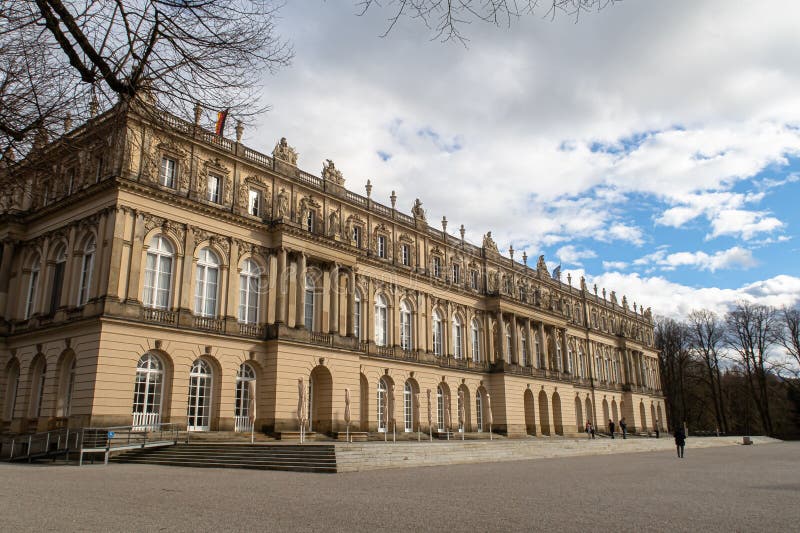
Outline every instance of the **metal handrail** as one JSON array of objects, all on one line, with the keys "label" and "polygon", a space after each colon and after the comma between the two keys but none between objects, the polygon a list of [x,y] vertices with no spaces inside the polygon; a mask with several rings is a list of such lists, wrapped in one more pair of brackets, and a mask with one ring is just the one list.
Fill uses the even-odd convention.
[{"label": "metal handrail", "polygon": [[112,451],[177,444],[179,431],[177,424],[166,423],[143,429],[133,425],[94,428],[90,427],[80,429],[80,438],[76,447],[79,454],[79,465],[83,465],[83,454],[88,453],[104,453],[104,463],[108,464],[109,456]]},{"label": "metal handrail", "polygon": [[59,429],[25,435],[21,435],[3,439],[0,443],[0,458],[10,460],[22,460],[27,458],[29,462],[35,457],[49,456],[67,454],[69,449],[70,429],[65,427]]}]

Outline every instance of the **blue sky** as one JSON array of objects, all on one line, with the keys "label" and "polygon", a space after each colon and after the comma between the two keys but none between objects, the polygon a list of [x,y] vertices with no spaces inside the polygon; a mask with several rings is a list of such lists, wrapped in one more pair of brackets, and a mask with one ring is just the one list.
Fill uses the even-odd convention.
[{"label": "blue sky", "polygon": [[432,225],[446,215],[453,234],[464,223],[468,238],[477,244],[489,229],[502,249],[526,250],[530,262],[543,253],[551,269],[560,263],[563,270],[666,314],[678,317],[699,306],[721,311],[739,298],[775,305],[793,305],[800,297],[800,269],[797,265],[800,216],[795,207],[800,189],[800,41],[795,36],[800,7],[793,1],[766,10],[760,2],[743,0],[734,11],[726,0],[663,2],[645,0],[620,3],[580,20],[524,17],[507,28],[475,23],[466,28],[469,45],[436,42],[423,24],[403,18],[389,37],[381,38],[390,10],[378,8],[359,18],[354,2],[291,2],[281,10],[280,31],[294,42],[296,54],[293,65],[265,79],[265,96],[272,109],[245,133],[246,143],[268,152],[282,135],[299,151],[301,168],[318,174],[324,159],[333,158],[352,190],[359,192],[370,178],[375,199],[385,200],[396,190],[399,208],[409,210],[416,196],[422,200]]}]

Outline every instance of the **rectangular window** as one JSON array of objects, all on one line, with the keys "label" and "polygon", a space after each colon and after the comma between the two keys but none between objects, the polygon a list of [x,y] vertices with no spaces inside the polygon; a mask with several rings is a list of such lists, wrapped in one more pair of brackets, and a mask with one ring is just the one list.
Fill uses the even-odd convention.
[{"label": "rectangular window", "polygon": [[261,192],[259,191],[251,189],[249,191],[248,210],[249,214],[256,216],[260,216]]},{"label": "rectangular window", "polygon": [[95,183],[99,182],[102,176],[103,169],[103,165],[104,161],[102,156],[100,156],[96,158],[95,174]]},{"label": "rectangular window", "polygon": [[386,237],[381,235],[377,239],[377,250],[379,258],[386,258]]},{"label": "rectangular window", "polygon": [[218,203],[220,202],[221,192],[220,188],[221,182],[220,177],[212,174],[210,174],[208,178],[208,200],[211,202]]},{"label": "rectangular window", "polygon": [[441,277],[441,258],[437,256],[434,256],[432,261],[433,267],[433,276],[438,277],[436,278]]},{"label": "rectangular window", "polygon": [[453,283],[460,283],[460,265],[458,264],[453,264],[452,269],[453,279]]},{"label": "rectangular window", "polygon": [[403,246],[402,244],[401,250],[402,264],[405,266],[410,266],[410,249],[409,245],[404,244]]},{"label": "rectangular window", "polygon": [[176,160],[167,157],[163,157],[161,162],[160,179],[161,185],[172,188],[175,188],[175,181],[177,166]]},{"label": "rectangular window", "polygon": [[316,214],[314,210],[309,210],[306,218],[305,223],[306,230],[313,233],[314,231],[314,224],[315,216]]},{"label": "rectangular window", "polygon": [[60,305],[66,262],[58,262],[54,267],[53,280],[49,312],[53,315]]},{"label": "rectangular window", "polygon": [[476,270],[472,270],[471,272],[470,270],[470,285],[471,289],[476,290],[478,290],[478,273]]},{"label": "rectangular window", "polygon": [[362,231],[360,226],[353,226],[353,239],[355,242],[355,246],[360,249],[362,246]]},{"label": "rectangular window", "polygon": [[477,327],[473,327],[471,331],[472,335],[472,357],[474,362],[480,362],[480,346],[479,331]]},{"label": "rectangular window", "polygon": [[440,321],[435,321],[433,329],[433,343],[434,355],[441,356],[443,351],[442,334],[442,326]]},{"label": "rectangular window", "polygon": [[94,252],[84,254],[82,265],[81,282],[78,302],[78,306],[87,304],[91,281],[93,266]]},{"label": "rectangular window", "polygon": [[72,168],[68,170],[67,177],[67,195],[71,195],[73,191],[74,187],[75,175],[75,170],[76,169]]},{"label": "rectangular window", "polygon": [[25,319],[30,318],[33,313],[34,306],[38,284],[38,279],[39,271],[35,270],[30,273],[30,278],[28,294],[26,305]]},{"label": "rectangular window", "polygon": [[307,288],[305,292],[304,313],[304,325],[308,331],[314,331],[314,298],[315,294],[313,290]]},{"label": "rectangular window", "polygon": [[401,344],[401,348],[408,351],[412,349],[411,336],[411,314],[407,312],[401,312],[400,318],[401,324],[400,323]]},{"label": "rectangular window", "polygon": [[462,359],[463,357],[462,325],[455,325],[453,331],[454,351],[454,355],[456,359]]},{"label": "rectangular window", "polygon": [[360,336],[361,328],[361,304],[360,300],[356,300],[354,308],[354,333],[357,340],[361,341],[361,334]]}]

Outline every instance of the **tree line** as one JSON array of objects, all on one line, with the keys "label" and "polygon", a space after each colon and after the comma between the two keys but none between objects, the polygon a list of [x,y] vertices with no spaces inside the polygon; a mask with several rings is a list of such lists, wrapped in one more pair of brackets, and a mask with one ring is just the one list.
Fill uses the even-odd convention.
[{"label": "tree line", "polygon": [[783,438],[800,437],[800,307],[777,308],[743,301],[737,303],[722,316],[705,309],[693,311],[683,320],[661,317],[656,320],[655,337],[659,354],[663,391],[666,397],[666,409],[670,427],[686,423],[691,431],[727,434],[764,434]]}]

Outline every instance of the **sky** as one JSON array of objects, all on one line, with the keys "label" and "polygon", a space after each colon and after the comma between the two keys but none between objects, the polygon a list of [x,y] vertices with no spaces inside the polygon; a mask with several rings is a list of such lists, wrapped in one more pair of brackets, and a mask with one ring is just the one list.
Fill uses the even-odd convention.
[{"label": "sky", "polygon": [[696,307],[721,312],[740,299],[782,307],[800,302],[800,213],[800,40],[797,36],[800,2],[725,1],[628,0],[580,19],[525,16],[508,27],[474,23],[464,28],[469,44],[438,42],[420,21],[404,19],[384,38],[390,6],[359,17],[356,2],[307,0],[287,3],[279,12],[278,31],[293,43],[295,55],[292,65],[264,79],[264,97],[271,107],[245,133],[244,143],[268,153],[283,135],[299,151],[299,168],[318,175],[329,157],[344,174],[347,187],[363,195],[367,179],[372,180],[372,198],[388,205],[391,192],[396,191],[399,207],[408,213],[416,197],[422,201],[430,224],[436,227],[445,215],[452,235],[464,224],[468,240],[478,244],[489,230],[502,251],[513,245],[517,261],[525,250],[531,266],[542,253],[551,269],[560,264],[576,285],[579,277],[664,315],[680,318]]}]

